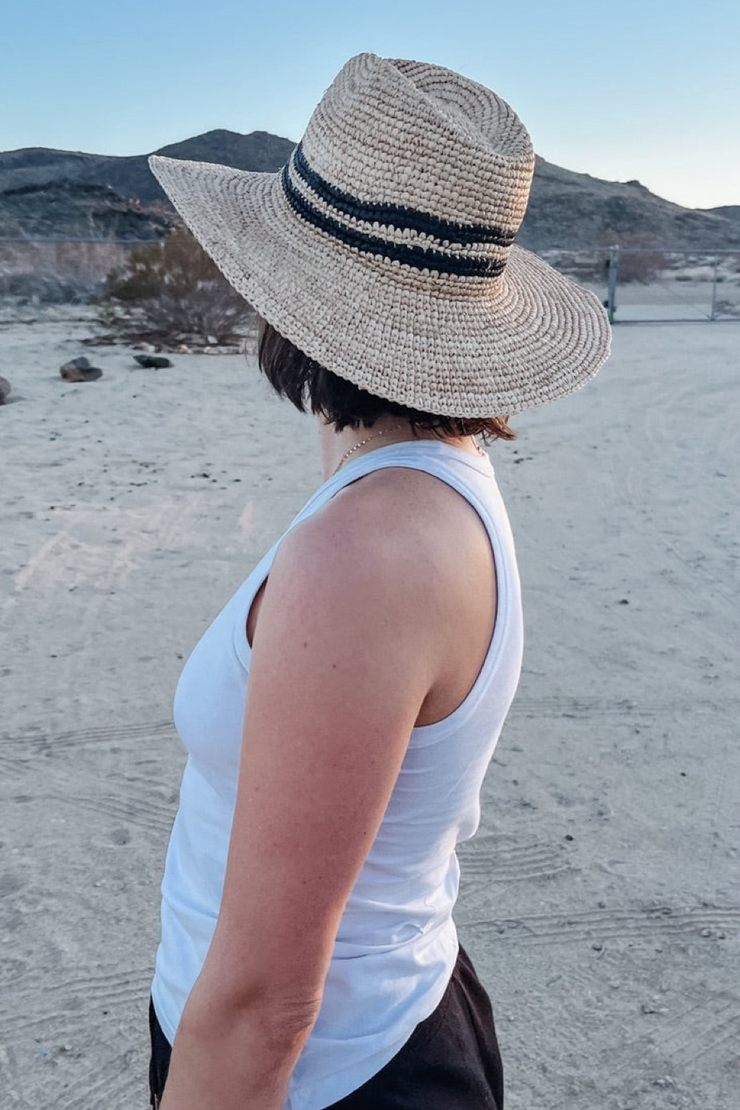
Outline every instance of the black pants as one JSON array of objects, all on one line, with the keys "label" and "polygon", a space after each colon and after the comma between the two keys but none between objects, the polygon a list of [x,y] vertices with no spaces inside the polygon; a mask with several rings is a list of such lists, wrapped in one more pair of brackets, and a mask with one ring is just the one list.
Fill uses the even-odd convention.
[{"label": "black pants", "polygon": [[[436,1010],[416,1027],[409,1040],[391,1061],[362,1086],[325,1110],[503,1110],[503,1075],[490,1001],[466,953],[461,948],[448,988]],[[152,1106],[157,1107],[166,1081],[170,1055],[170,1048],[150,1003],[149,1015],[152,1050],[149,1076]]]}]

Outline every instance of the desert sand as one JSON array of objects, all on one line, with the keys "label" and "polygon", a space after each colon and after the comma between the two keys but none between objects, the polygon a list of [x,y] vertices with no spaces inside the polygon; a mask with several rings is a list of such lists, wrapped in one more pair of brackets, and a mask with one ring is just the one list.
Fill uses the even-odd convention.
[{"label": "desert sand", "polygon": [[[519,441],[489,447],[510,510],[522,572],[527,638],[522,683],[486,781],[480,833],[463,851],[458,927],[494,1002],[507,1079],[507,1110],[737,1110],[740,1085],[740,748],[738,741],[738,498],[740,323],[617,328],[612,359],[595,382],[571,399],[514,419]],[[312,420],[275,400],[244,357],[174,356],[172,369],[142,370],[127,349],[82,347],[93,328],[84,310],[27,308],[0,316],[0,372],[14,387],[0,413],[2,477],[1,702],[0,1093],[1,1110],[134,1110],[148,1106],[146,1008],[158,928],[158,886],[184,756],[170,719],[172,697],[183,660],[207,625],[321,480]],[[74,385],[59,379],[60,364],[83,353],[104,370],[100,381]]]}]

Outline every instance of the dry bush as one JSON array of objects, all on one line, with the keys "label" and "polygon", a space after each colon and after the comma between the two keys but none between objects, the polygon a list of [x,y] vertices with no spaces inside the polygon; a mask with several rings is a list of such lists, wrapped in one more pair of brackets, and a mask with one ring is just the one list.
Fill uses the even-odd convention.
[{"label": "dry bush", "polygon": [[649,284],[660,278],[663,272],[670,267],[671,263],[670,259],[665,252],[649,250],[639,251],[640,250],[620,249],[618,264],[618,277],[620,282],[631,283]]},{"label": "dry bush", "polygon": [[123,267],[111,275],[100,303],[99,323],[127,341],[146,340],[159,344],[219,342],[232,344],[251,330],[254,318],[253,310],[225,280],[216,266],[187,230],[176,230],[163,240],[132,247]]},{"label": "dry bush", "polygon": [[672,256],[663,250],[643,247],[644,240],[638,233],[630,234],[623,232],[607,231],[600,233],[597,239],[598,248],[603,251],[604,265],[604,277],[608,275],[608,262],[612,246],[618,246],[618,283],[650,284],[664,276],[664,272],[672,267]]},{"label": "dry bush", "polygon": [[86,303],[98,297],[104,291],[110,272],[124,260],[124,248],[114,242],[30,241],[0,242],[0,299],[9,299],[42,304],[73,304]]},{"label": "dry bush", "polygon": [[574,250],[552,249],[536,252],[555,269],[578,282],[594,284],[603,284],[607,273],[609,253],[607,248],[597,247],[589,250],[583,249]]}]

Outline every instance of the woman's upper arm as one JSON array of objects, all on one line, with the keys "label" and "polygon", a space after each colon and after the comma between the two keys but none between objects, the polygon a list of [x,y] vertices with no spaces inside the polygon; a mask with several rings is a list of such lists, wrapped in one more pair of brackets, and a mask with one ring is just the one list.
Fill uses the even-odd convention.
[{"label": "woman's upper arm", "polygon": [[376,835],[403,760],[410,733],[430,683],[418,563],[393,542],[381,537],[371,521],[344,520],[338,511],[320,524],[311,519],[284,540],[273,565],[262,605],[252,653],[237,797],[220,917],[206,965],[221,988],[252,1002],[278,1007],[317,1009],[342,909]]}]

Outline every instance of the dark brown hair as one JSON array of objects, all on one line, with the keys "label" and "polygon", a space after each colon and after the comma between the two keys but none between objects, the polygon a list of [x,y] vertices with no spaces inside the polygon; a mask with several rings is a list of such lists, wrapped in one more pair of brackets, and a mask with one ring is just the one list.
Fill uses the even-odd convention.
[{"label": "dark brown hair", "polygon": [[419,411],[374,395],[335,374],[308,357],[264,320],[259,321],[258,359],[260,369],[277,394],[288,400],[300,411],[322,415],[340,431],[345,427],[372,427],[378,418],[387,415],[408,419],[414,432],[421,430],[430,431],[441,437],[480,435],[488,442],[495,439],[514,440],[517,434],[508,427],[508,417],[466,418],[437,415]]}]

